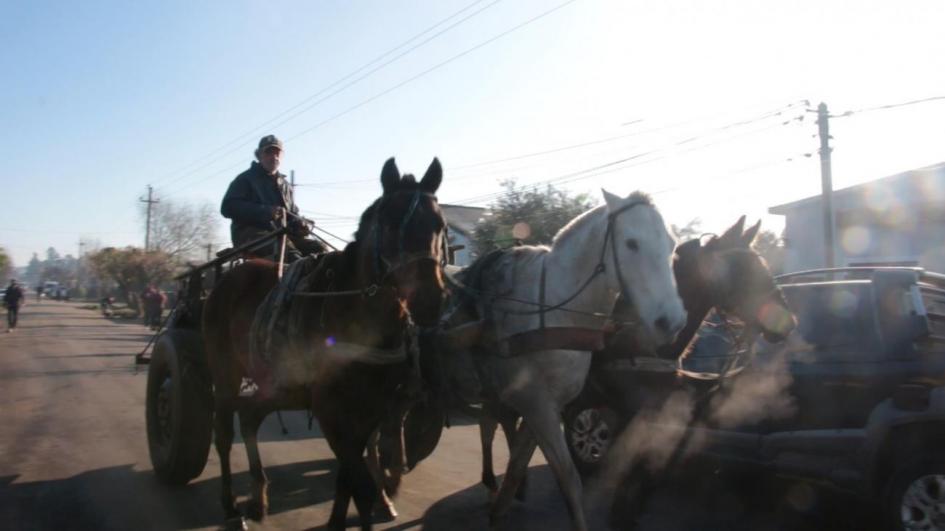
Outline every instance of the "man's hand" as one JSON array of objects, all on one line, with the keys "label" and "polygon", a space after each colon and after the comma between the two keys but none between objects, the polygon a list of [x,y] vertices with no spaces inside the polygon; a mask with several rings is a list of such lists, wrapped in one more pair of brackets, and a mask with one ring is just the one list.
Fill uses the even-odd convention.
[{"label": "man's hand", "polygon": [[272,219],[275,220],[280,221],[282,220],[284,215],[284,211],[283,207],[277,206],[272,208]]}]

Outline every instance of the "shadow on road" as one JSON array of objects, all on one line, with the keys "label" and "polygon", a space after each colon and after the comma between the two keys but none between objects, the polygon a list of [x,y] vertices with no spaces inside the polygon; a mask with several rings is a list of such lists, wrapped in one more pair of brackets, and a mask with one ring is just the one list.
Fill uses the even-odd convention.
[{"label": "shadow on road", "polygon": [[[94,470],[65,479],[22,483],[14,483],[17,476],[0,477],[0,521],[6,529],[69,529],[82,530],[185,529],[223,525],[223,513],[219,503],[219,476],[175,488],[160,484],[151,470],[137,471],[129,464]],[[266,468],[270,479],[270,515],[295,510],[333,499],[335,478],[334,459],[325,459]],[[247,493],[251,484],[248,472],[233,475],[235,493]]]}]

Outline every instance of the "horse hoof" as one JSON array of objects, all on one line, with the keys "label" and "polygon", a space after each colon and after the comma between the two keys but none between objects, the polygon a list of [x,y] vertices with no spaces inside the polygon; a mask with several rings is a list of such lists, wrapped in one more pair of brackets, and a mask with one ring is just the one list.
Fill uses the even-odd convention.
[{"label": "horse hoof", "polygon": [[247,524],[245,520],[240,516],[232,517],[226,519],[224,529],[227,531],[248,531],[249,529]]},{"label": "horse hoof", "polygon": [[376,523],[385,523],[394,521],[398,517],[398,513],[393,505],[381,504],[374,508],[373,513],[373,518]]},{"label": "horse hoof", "polygon": [[255,499],[247,500],[246,507],[246,515],[251,519],[257,522],[262,522],[265,518],[267,513],[267,509],[266,505]]}]

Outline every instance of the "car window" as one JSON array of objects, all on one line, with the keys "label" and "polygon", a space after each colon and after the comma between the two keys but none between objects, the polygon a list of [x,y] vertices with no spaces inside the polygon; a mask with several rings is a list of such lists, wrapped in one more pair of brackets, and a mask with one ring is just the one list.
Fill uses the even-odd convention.
[{"label": "car window", "polygon": [[805,342],[815,350],[862,344],[871,337],[872,319],[870,292],[868,283],[852,283],[847,284],[808,286],[798,286],[798,289],[785,289],[785,296],[798,321],[797,332]]}]

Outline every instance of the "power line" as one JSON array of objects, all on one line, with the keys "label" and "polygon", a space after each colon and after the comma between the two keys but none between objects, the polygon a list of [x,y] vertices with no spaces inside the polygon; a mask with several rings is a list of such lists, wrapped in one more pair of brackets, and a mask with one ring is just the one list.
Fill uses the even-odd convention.
[{"label": "power line", "polygon": [[[361,107],[439,69],[456,60],[539,20],[577,1],[578,0],[567,0],[567,1],[541,13],[521,23],[440,62],[360,102],[341,111],[286,139],[286,143],[297,139]],[[204,178],[193,183],[198,184],[243,163],[239,163],[213,173]],[[164,194],[168,196],[178,194],[183,189],[178,189]]]},{"label": "power line", "polygon": [[[158,182],[163,181],[195,165],[206,161],[208,157],[212,157],[211,163],[233,152],[241,146],[228,150],[217,156],[213,156],[233,145],[242,141],[251,135],[310,102],[333,88],[355,76],[381,60],[485,0],[476,0],[403,42],[314,93],[296,104],[257,126],[245,132],[201,158],[161,178]],[[309,110],[320,103],[346,89],[399,59],[496,4],[502,0],[495,0],[489,4],[384,63],[325,97],[310,105],[277,125],[280,125]],[[191,170],[175,179],[164,184],[166,186],[198,171],[209,165],[205,164]]]},{"label": "power line", "polygon": [[[831,115],[830,118],[841,118],[850,116],[856,114],[860,114],[874,111],[891,109],[919,104],[934,101],[945,100],[945,96],[935,96],[898,103],[881,105],[870,107],[866,107],[854,110],[845,111],[845,112],[839,115]],[[816,112],[816,110],[811,111]]]},{"label": "power line", "polygon": [[316,129],[369,103],[426,75],[458,59],[535,22],[540,19],[573,3],[578,0],[569,0],[523,22],[451,57],[391,87],[316,124],[289,138],[290,141],[305,135]]},{"label": "power line", "polygon": [[[612,136],[560,146],[533,152],[496,159],[465,164],[449,167],[450,172],[530,158],[592,146],[632,137],[663,131],[705,120],[708,118],[698,118],[674,123],[621,135]],[[781,115],[793,108],[809,104],[805,99],[779,108],[774,109],[754,118],[734,122],[707,131],[703,136],[716,132],[723,131],[741,125],[749,124],[775,116]],[[300,183],[296,186],[342,186],[363,184],[378,181],[374,178],[370,179]],[[534,167],[527,165],[514,168],[492,170],[492,173],[511,171],[517,171]],[[467,177],[451,177],[451,182],[462,179],[479,179],[484,173],[478,173]],[[679,141],[680,145],[697,139],[699,136]],[[639,123],[643,120],[637,120],[630,123]]]},{"label": "power line", "polygon": [[[653,149],[599,165],[571,172],[552,178],[525,185],[528,188],[566,183],[610,173],[631,167],[653,162],[667,158],[671,153],[640,161],[638,159],[669,150],[735,127],[759,122],[781,114],[778,110],[769,112],[748,120],[741,120],[708,130],[703,134],[690,137],[677,141],[667,146]],[[747,135],[756,133],[787,125],[803,119],[803,115],[759,129],[754,129],[713,142],[691,147],[674,154],[679,154],[709,147]],[[509,192],[500,191],[451,202],[449,204],[459,204],[480,203],[498,199]],[[626,162],[639,161],[626,166]]]}]

